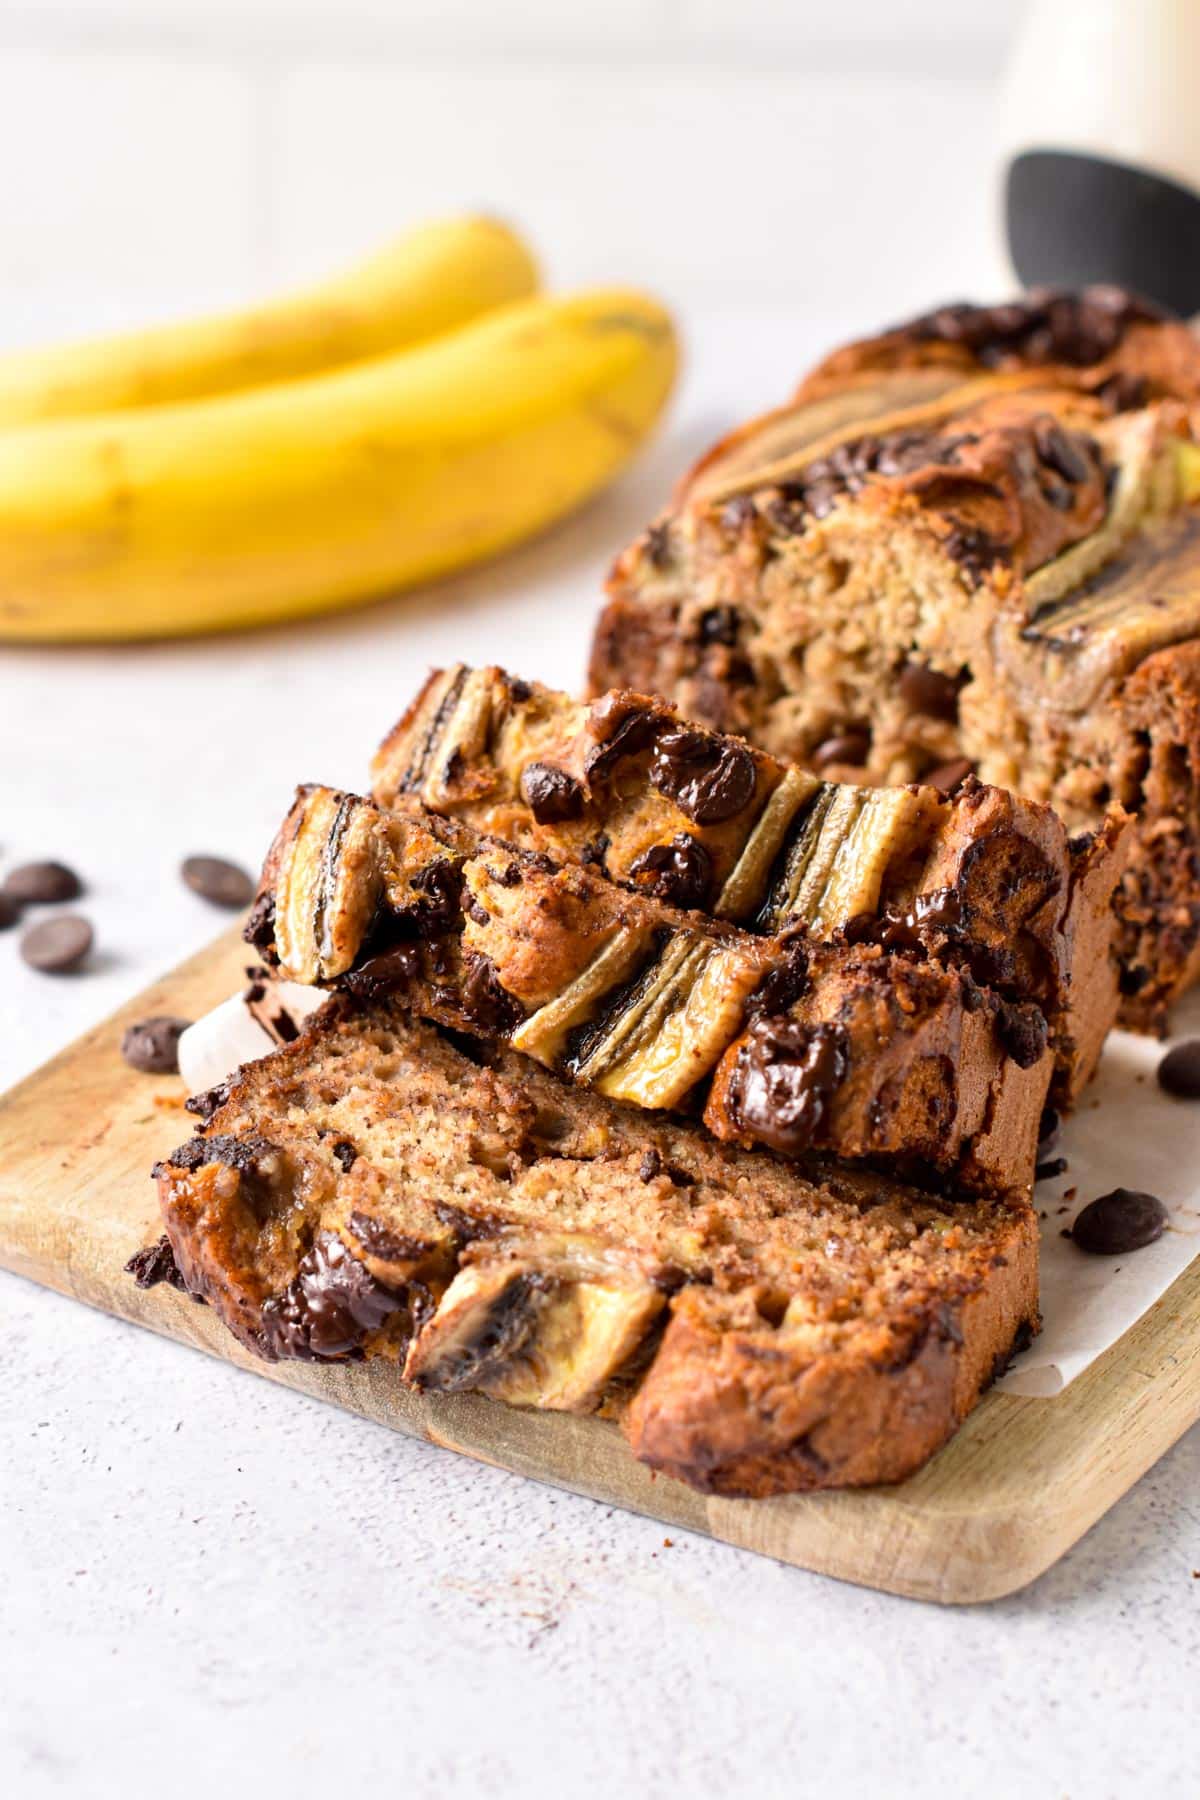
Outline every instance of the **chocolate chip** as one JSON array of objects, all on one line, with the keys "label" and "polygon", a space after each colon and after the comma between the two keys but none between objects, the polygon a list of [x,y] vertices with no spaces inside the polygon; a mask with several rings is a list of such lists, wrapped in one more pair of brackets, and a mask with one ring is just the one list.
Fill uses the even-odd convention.
[{"label": "chocolate chip", "polygon": [[1037,1164],[1035,1170],[1035,1180],[1039,1181],[1057,1178],[1067,1171],[1069,1165],[1067,1158],[1060,1156]]},{"label": "chocolate chip", "polygon": [[1109,1256],[1131,1252],[1156,1241],[1162,1234],[1167,1222],[1167,1211],[1160,1199],[1146,1192],[1118,1188],[1093,1201],[1082,1210],[1074,1221],[1070,1234],[1078,1248],[1091,1254]]},{"label": "chocolate chip", "polygon": [[590,728],[597,741],[585,757],[584,771],[589,780],[598,781],[610,776],[618,761],[648,749],[654,742],[659,730],[660,716],[650,707],[631,705],[619,692],[604,697],[593,705],[589,720]]},{"label": "chocolate chip", "polygon": [[26,964],[40,972],[57,974],[75,971],[91,951],[94,939],[92,928],[86,920],[77,915],[64,914],[48,918],[29,928],[20,940],[20,953]]},{"label": "chocolate chip", "polygon": [[734,607],[725,604],[708,607],[697,617],[696,628],[700,642],[704,644],[715,644],[733,648],[738,642],[738,614]]},{"label": "chocolate chip", "polygon": [[8,929],[15,925],[21,917],[21,906],[19,902],[0,891],[0,931]]},{"label": "chocolate chip", "polygon": [[358,1351],[367,1335],[380,1328],[390,1315],[404,1305],[404,1295],[380,1283],[334,1233],[322,1232],[299,1266],[296,1276],[284,1291],[268,1300],[262,1308],[262,1348],[270,1360],[287,1357],[305,1360],[339,1359]]},{"label": "chocolate chip", "polygon": [[683,909],[704,909],[711,896],[713,867],[711,858],[705,846],[688,833],[679,833],[669,843],[652,845],[630,865],[629,876],[635,885],[650,892],[662,901]]},{"label": "chocolate chip", "polygon": [[656,789],[674,801],[687,818],[700,825],[713,824],[730,819],[751,802],[756,786],[756,766],[750,751],[738,743],[686,726],[674,726],[660,733],[651,762],[650,777]]},{"label": "chocolate chip", "polygon": [[1189,1039],[1173,1047],[1160,1061],[1157,1070],[1157,1080],[1162,1090],[1176,1097],[1186,1099],[1200,1099],[1200,1039]]},{"label": "chocolate chip", "polygon": [[1028,1069],[1036,1065],[1044,1053],[1048,1039],[1047,1019],[1033,1003],[1002,1002],[997,1010],[996,1019],[997,1034],[1004,1049],[1020,1069]]},{"label": "chocolate chip", "polygon": [[656,1178],[662,1169],[662,1158],[660,1153],[657,1149],[652,1147],[643,1154],[639,1166],[639,1178],[644,1183],[648,1183]]},{"label": "chocolate chip", "polygon": [[243,934],[244,940],[260,951],[263,955],[275,958],[275,948],[276,900],[273,892],[263,892],[255,901],[248,918]]},{"label": "chocolate chip", "polygon": [[1055,1146],[1059,1137],[1061,1123],[1059,1113],[1053,1107],[1047,1106],[1043,1111],[1040,1122],[1037,1150],[1040,1157]]},{"label": "chocolate chip", "polygon": [[463,957],[463,970],[458,997],[460,1006],[468,1021],[488,1036],[507,1037],[523,1019],[524,1011],[519,1001],[503,986],[494,963],[488,957],[468,950]]},{"label": "chocolate chip", "polygon": [[866,763],[871,745],[870,733],[865,729],[852,728],[844,732],[830,737],[819,743],[809,756],[809,761],[814,770],[836,765],[860,767]]},{"label": "chocolate chip", "polygon": [[808,1027],[792,1019],[764,1017],[752,1020],[736,1060],[729,1084],[729,1101],[734,1120],[768,1146],[790,1156],[808,1149],[820,1131],[831,1096],[844,1078],[849,1065],[846,1035],[840,1027],[826,1023]]},{"label": "chocolate chip", "polygon": [[358,1152],[355,1146],[348,1140],[343,1139],[335,1143],[332,1147],[332,1154],[344,1172],[348,1172],[353,1166],[358,1156]]},{"label": "chocolate chip", "polygon": [[961,758],[943,763],[928,771],[921,778],[922,783],[935,789],[945,796],[951,795],[964,779],[972,773],[974,765],[969,759]]},{"label": "chocolate chip", "polygon": [[897,684],[898,692],[905,705],[913,712],[929,717],[954,722],[958,716],[958,684],[953,678],[925,664],[909,662],[902,668]]},{"label": "chocolate chip", "polygon": [[563,770],[545,763],[534,762],[525,766],[520,779],[520,792],[538,824],[556,823],[578,818],[583,810],[584,796],[582,786]]},{"label": "chocolate chip", "polygon": [[178,1042],[191,1021],[178,1017],[161,1015],[149,1018],[128,1028],[122,1038],[121,1053],[127,1063],[141,1072],[156,1074],[178,1074]]},{"label": "chocolate chip", "polygon": [[124,1266],[125,1272],[133,1276],[138,1288],[149,1289],[164,1282],[183,1292],[187,1291],[182,1275],[178,1268],[169,1238],[164,1234],[156,1243],[146,1246],[134,1254]]},{"label": "chocolate chip", "polygon": [[358,969],[347,972],[342,978],[341,985],[360,1000],[374,1000],[403,989],[419,978],[423,968],[421,951],[415,943],[404,943],[369,959]]},{"label": "chocolate chip", "polygon": [[209,855],[193,855],[183,861],[180,872],[185,883],[193,892],[215,905],[232,910],[236,910],[248,905],[254,897],[254,883],[245,870],[229,861]]},{"label": "chocolate chip", "polygon": [[19,905],[61,903],[79,897],[83,891],[82,883],[74,871],[58,861],[44,861],[26,864],[12,870],[3,883],[3,894]]}]

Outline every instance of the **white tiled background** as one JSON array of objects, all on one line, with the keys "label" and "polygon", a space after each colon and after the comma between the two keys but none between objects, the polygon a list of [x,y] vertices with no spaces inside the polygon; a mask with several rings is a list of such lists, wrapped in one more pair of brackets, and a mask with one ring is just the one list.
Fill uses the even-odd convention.
[{"label": "white tiled background", "polygon": [[1022,0],[604,0],[30,0],[0,0],[0,327],[6,339],[222,300],[334,263],[420,213],[477,204],[519,216],[558,282],[638,278],[681,300],[742,305],[747,299],[877,320],[880,293],[902,308],[993,276],[992,95]]}]

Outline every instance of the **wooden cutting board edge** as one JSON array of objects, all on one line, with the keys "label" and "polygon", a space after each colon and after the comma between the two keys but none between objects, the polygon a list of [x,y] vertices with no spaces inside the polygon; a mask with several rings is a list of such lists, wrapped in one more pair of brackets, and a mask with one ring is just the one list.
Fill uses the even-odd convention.
[{"label": "wooden cutting board edge", "polygon": [[191,1132],[177,1084],[136,1075],[119,1058],[120,1037],[129,1023],[159,1011],[196,1017],[236,989],[248,954],[235,927],[0,1097],[0,1266],[79,1300],[434,1445],[811,1570],[899,1595],[947,1603],[972,1603],[1003,1597],[1029,1584],[1069,1549],[1200,1416],[1200,1258],[1141,1320],[1064,1394],[1050,1401],[989,1394],[948,1447],[901,1487],[751,1502],[706,1497],[635,1462],[617,1428],[599,1420],[515,1409],[479,1396],[419,1396],[401,1388],[388,1365],[262,1364],[241,1349],[208,1311],[169,1289],[139,1290],[122,1269],[130,1254],[159,1233],[149,1166]]}]

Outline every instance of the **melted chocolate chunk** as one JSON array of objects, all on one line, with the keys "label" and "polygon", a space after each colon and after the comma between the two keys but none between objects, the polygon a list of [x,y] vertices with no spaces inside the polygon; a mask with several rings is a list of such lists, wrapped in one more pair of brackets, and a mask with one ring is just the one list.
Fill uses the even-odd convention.
[{"label": "melted chocolate chunk", "polygon": [[515,1029],[525,1015],[520,1003],[502,985],[494,964],[487,956],[468,950],[463,956],[463,977],[459,992],[459,1004],[467,1019],[487,1035],[506,1037]]},{"label": "melted chocolate chunk", "polygon": [[424,938],[442,936],[457,929],[461,919],[462,872],[459,866],[447,860],[438,860],[429,864],[412,877],[411,885],[421,897],[408,914],[418,935]]},{"label": "melted chocolate chunk", "polygon": [[731,818],[748,805],[756,789],[755,761],[746,747],[688,726],[673,726],[659,735],[650,767],[650,779],[657,790],[672,800],[687,817],[699,825],[719,823]]},{"label": "melted chocolate chunk", "polygon": [[1047,1021],[1038,1008],[1029,1003],[1001,1002],[996,1015],[997,1034],[1004,1049],[1020,1069],[1032,1068],[1043,1055],[1048,1039]]},{"label": "melted chocolate chunk", "polygon": [[788,1155],[800,1154],[812,1145],[824,1122],[830,1098],[845,1077],[849,1064],[846,1035],[840,1027],[829,1024],[806,1026],[788,1018],[764,1017],[752,1020],[736,1060],[728,1091],[733,1119],[766,1145]]},{"label": "melted chocolate chunk", "polygon": [[427,1240],[392,1231],[375,1218],[356,1210],[351,1213],[347,1222],[349,1231],[368,1253],[382,1261],[404,1264],[424,1261],[436,1247]]},{"label": "melted chocolate chunk", "polygon": [[1157,1082],[1164,1091],[1178,1098],[1190,1100],[1200,1099],[1200,1039],[1193,1038],[1176,1045],[1160,1060],[1157,1070]]},{"label": "melted chocolate chunk", "polygon": [[917,895],[907,908],[894,903],[878,914],[861,914],[850,920],[844,928],[844,935],[850,943],[876,943],[888,949],[912,952],[928,949],[930,941],[957,936],[964,920],[962,903],[956,888],[946,887]]},{"label": "melted chocolate chunk", "polygon": [[369,1334],[379,1329],[388,1317],[404,1305],[404,1295],[380,1283],[334,1233],[322,1232],[301,1262],[296,1277],[282,1293],[269,1299],[263,1306],[260,1343],[269,1360],[288,1358],[312,1361],[342,1359],[358,1351]]},{"label": "melted chocolate chunk", "polygon": [[133,1276],[138,1288],[149,1289],[164,1282],[182,1292],[188,1291],[176,1261],[169,1238],[165,1234],[155,1243],[145,1247],[134,1254],[124,1266],[125,1272]]},{"label": "melted chocolate chunk", "polygon": [[1069,1234],[1078,1248],[1090,1254],[1110,1256],[1132,1252],[1157,1240],[1165,1230],[1168,1214],[1161,1200],[1147,1192],[1118,1188],[1090,1202],[1076,1218]]},{"label": "melted chocolate chunk", "polygon": [[209,1164],[221,1164],[237,1171],[244,1176],[252,1176],[258,1173],[261,1158],[275,1152],[277,1147],[265,1139],[253,1135],[241,1138],[226,1134],[218,1134],[207,1137],[195,1137],[172,1152],[166,1160],[167,1166],[190,1172]]},{"label": "melted chocolate chunk", "polygon": [[581,785],[565,771],[545,763],[534,762],[525,766],[520,779],[520,792],[538,824],[557,823],[578,818],[583,811],[584,795]]},{"label": "melted chocolate chunk", "polygon": [[185,1100],[185,1109],[200,1117],[206,1124],[229,1098],[232,1090],[232,1079],[227,1079],[212,1088],[192,1096]]},{"label": "melted chocolate chunk", "polygon": [[591,728],[597,741],[585,758],[584,771],[589,781],[594,782],[609,778],[620,760],[650,748],[658,735],[661,720],[652,709],[632,705],[619,693],[606,696],[592,707],[590,717]]},{"label": "melted chocolate chunk", "polygon": [[667,903],[683,909],[704,909],[711,895],[713,870],[712,859],[704,845],[688,833],[679,833],[669,843],[650,846],[630,867],[629,875],[633,884]]},{"label": "melted chocolate chunk", "polygon": [[373,1000],[404,989],[421,976],[423,967],[421,949],[414,943],[404,943],[371,958],[358,969],[347,972],[341,979],[341,986],[358,998],[364,1000]]},{"label": "melted chocolate chunk", "polygon": [[803,945],[798,944],[789,949],[785,961],[768,973],[747,1000],[748,1016],[785,1015],[810,988],[808,955]]}]

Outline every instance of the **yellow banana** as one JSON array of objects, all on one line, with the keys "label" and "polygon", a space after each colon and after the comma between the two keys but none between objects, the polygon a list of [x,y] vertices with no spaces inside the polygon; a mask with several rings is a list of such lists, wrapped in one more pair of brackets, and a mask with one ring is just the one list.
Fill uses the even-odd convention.
[{"label": "yellow banana", "polygon": [[678,352],[670,318],[654,301],[631,291],[612,290],[522,301],[418,349],[326,376],[209,401],[0,433],[0,638],[11,640],[107,639],[194,633],[265,622],[346,604],[461,567],[532,534],[580,503],[628,462],[658,417],[673,382]]},{"label": "yellow banana", "polygon": [[537,291],[537,268],[521,239],[504,224],[486,217],[465,217],[427,223],[341,276],[309,290],[244,312],[124,334],[90,342],[0,355],[0,427],[167,404],[295,379],[411,346],[456,329],[484,313]]}]

